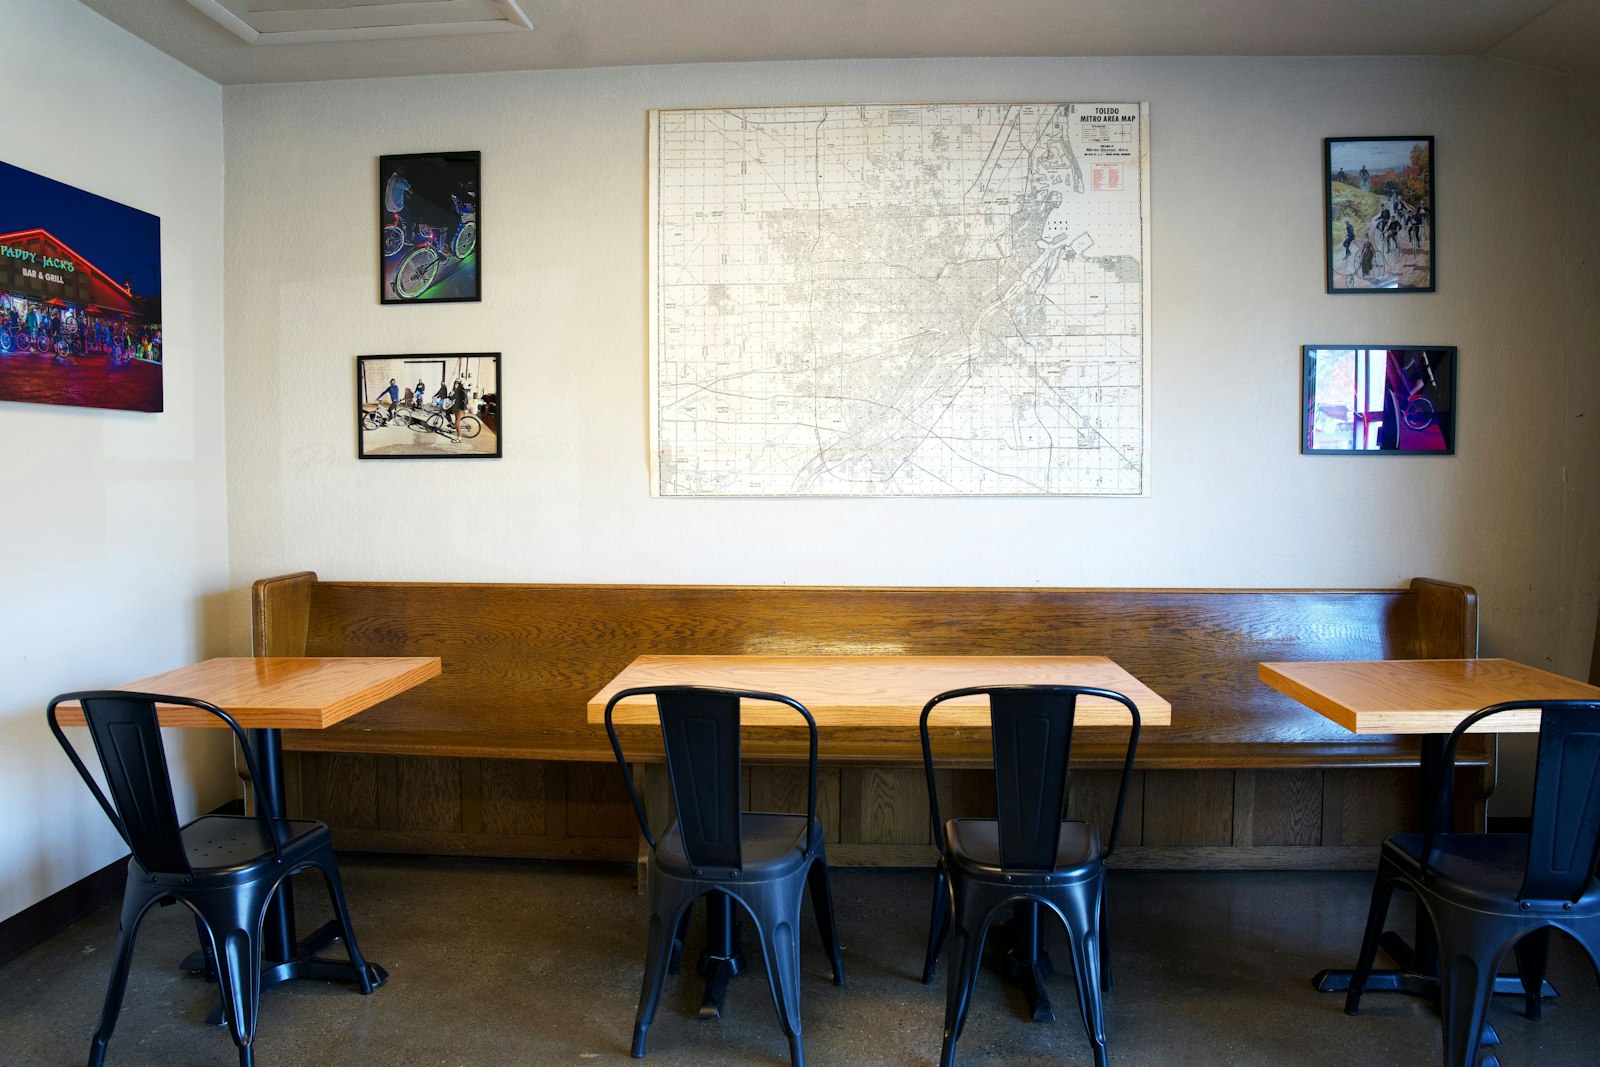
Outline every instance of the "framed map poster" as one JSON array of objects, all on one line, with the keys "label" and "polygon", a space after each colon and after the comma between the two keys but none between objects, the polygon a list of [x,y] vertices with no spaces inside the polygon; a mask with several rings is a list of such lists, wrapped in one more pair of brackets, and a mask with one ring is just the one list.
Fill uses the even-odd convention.
[{"label": "framed map poster", "polygon": [[1138,496],[1148,492],[1148,105],[1137,103],[967,103],[828,105],[650,111],[649,116],[649,400],[651,491],[656,496]]}]

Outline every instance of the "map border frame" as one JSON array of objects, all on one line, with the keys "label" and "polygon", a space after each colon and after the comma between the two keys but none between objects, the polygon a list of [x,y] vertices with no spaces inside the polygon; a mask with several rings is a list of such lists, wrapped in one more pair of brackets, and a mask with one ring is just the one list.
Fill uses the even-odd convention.
[{"label": "map border frame", "polygon": [[[646,341],[646,440],[650,498],[724,500],[736,499],[847,500],[876,499],[1134,499],[1150,497],[1152,347],[1151,343],[1151,286],[1150,101],[1088,100],[944,101],[737,104],[652,108],[646,110]],[[660,325],[658,257],[659,191],[657,179],[661,116],[672,113],[817,107],[824,108],[856,108],[939,107],[943,106],[1132,107],[1139,113],[1139,137],[1141,281],[1141,456],[1139,492],[1079,492],[847,493],[835,492],[807,493],[749,492],[662,493],[661,486],[658,404],[658,333]]]}]

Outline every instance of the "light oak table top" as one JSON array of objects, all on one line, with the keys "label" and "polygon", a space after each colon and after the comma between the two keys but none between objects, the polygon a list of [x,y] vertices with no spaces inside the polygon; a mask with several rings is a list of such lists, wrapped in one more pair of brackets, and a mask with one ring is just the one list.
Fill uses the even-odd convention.
[{"label": "light oak table top", "polygon": [[[324,729],[442,673],[440,657],[322,658],[311,657],[215,658],[115,687],[115,689],[203,699],[224,709],[246,729]],[[226,727],[226,723],[202,711],[179,706],[157,705],[162,726]],[[64,703],[57,708],[62,725],[83,725],[82,710],[76,703]]]},{"label": "light oak table top", "polygon": [[[776,693],[792,698],[809,709],[820,727],[916,727],[924,704],[940,692],[969,686],[1016,684],[1069,684],[1102,688],[1122,693],[1138,706],[1143,726],[1166,726],[1171,722],[1171,705],[1107,657],[964,656],[751,656],[640,656],[587,702],[588,722],[603,723],[606,702],[618,691],[639,686],[700,685]],[[973,697],[948,702],[933,714],[932,723],[942,727],[989,727],[987,698]],[[1127,726],[1131,719],[1123,706],[1107,699],[1086,697],[1078,701],[1076,723],[1085,726]],[[791,708],[771,703],[746,702],[741,714],[742,724],[794,726],[803,722]],[[620,724],[658,723],[654,699],[642,696],[619,702],[613,719]]]},{"label": "light oak table top", "polygon": [[[1600,688],[1507,659],[1455,659],[1313,662],[1265,662],[1258,665],[1259,680],[1358,734],[1447,734],[1470,714],[1490,705],[1507,701],[1577,699],[1600,700]],[[1538,732],[1540,711],[1503,712],[1471,728],[1472,733]]]}]

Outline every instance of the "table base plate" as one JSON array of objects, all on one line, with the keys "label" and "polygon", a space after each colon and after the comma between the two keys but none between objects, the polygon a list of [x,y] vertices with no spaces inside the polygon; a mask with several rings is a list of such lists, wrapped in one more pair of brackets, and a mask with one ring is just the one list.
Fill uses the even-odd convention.
[{"label": "table base plate", "polygon": [[[261,974],[261,990],[289,980],[305,979],[360,984],[353,964],[347,959],[322,959],[318,954],[341,941],[340,924],[336,921],[330,921],[299,943],[292,958],[282,961],[264,960]],[[216,981],[215,965],[206,951],[196,951],[185,958],[180,965],[180,969]],[[367,974],[375,990],[389,978],[383,966],[368,961]],[[220,1002],[207,1014],[207,1024],[219,1026],[224,1023],[223,1010]]]}]

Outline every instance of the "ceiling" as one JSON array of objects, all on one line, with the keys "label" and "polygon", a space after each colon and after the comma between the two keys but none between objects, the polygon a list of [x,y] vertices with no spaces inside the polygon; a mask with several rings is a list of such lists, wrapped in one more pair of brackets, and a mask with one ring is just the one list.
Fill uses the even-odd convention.
[{"label": "ceiling", "polygon": [[224,84],[668,63],[973,56],[1272,55],[1485,55],[1576,74],[1600,77],[1600,0],[79,0],[217,83]]}]

